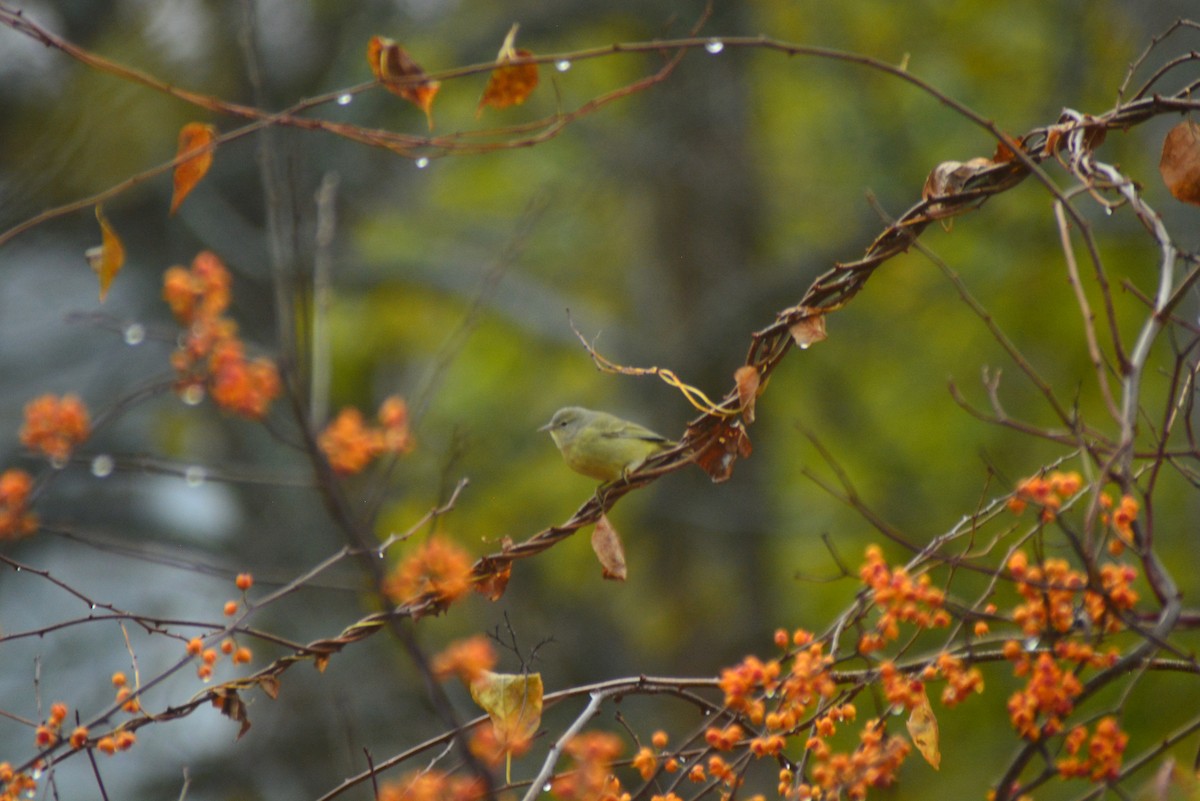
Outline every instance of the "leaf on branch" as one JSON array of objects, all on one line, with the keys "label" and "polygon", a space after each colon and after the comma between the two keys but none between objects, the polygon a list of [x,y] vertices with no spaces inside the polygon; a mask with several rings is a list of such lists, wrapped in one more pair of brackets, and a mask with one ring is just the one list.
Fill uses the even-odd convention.
[{"label": "leaf on branch", "polygon": [[976,157],[964,163],[955,161],[945,161],[935,167],[928,176],[922,191],[922,199],[927,200],[938,197],[949,197],[960,193],[970,179],[994,165],[992,160],[982,157]]},{"label": "leaf on branch", "polygon": [[514,48],[515,39],[519,26],[515,23],[508,32],[497,57],[497,67],[493,70],[478,105],[476,113],[477,118],[481,115],[485,106],[501,109],[522,104],[537,86],[539,79],[539,72],[537,63],[511,64],[514,59],[532,57],[532,51]]},{"label": "leaf on branch", "polygon": [[367,58],[373,75],[390,91],[421,109],[426,114],[428,127],[433,130],[432,103],[440,87],[440,82],[429,80],[420,65],[395,41],[384,37],[372,36],[368,44]]},{"label": "leaf on branch", "polygon": [[273,700],[277,699],[280,691],[281,683],[277,676],[265,676],[257,682],[259,686],[267,696]]},{"label": "leaf on branch", "polygon": [[751,365],[744,365],[736,370],[734,375],[739,399],[739,405],[743,417],[748,424],[754,422],[755,416],[755,403],[760,390],[760,376],[757,368]]},{"label": "leaf on branch", "polygon": [[482,578],[473,585],[475,591],[492,601],[498,600],[504,593],[512,571],[512,562],[506,562],[499,564],[492,560],[486,560],[480,568],[485,571]]},{"label": "leaf on branch", "polygon": [[1159,167],[1164,182],[1173,196],[1180,201],[1200,206],[1200,125],[1187,119],[1173,127],[1168,133],[1164,141]]},{"label": "leaf on branch", "polygon": [[609,521],[605,515],[601,515],[594,528],[591,539],[592,546],[601,564],[603,578],[611,580],[624,581],[627,576],[626,561],[623,546],[618,533]]},{"label": "leaf on branch", "polygon": [[241,724],[237,737],[239,740],[250,729],[251,723],[248,717],[245,704],[241,699],[236,690],[218,687],[213,689],[213,705],[225,716]]},{"label": "leaf on branch", "polygon": [[[696,464],[708,474],[714,483],[721,483],[731,476],[734,462],[739,458],[746,458],[753,452],[750,440],[739,420],[721,419],[716,424],[715,431],[697,431],[696,436],[701,443],[695,458]],[[693,429],[689,427],[689,439],[691,439]]]},{"label": "leaf on branch", "polygon": [[543,698],[543,686],[540,674],[501,674],[484,670],[469,686],[472,699],[489,714],[497,741],[508,753],[524,745],[536,732],[540,724]]},{"label": "leaf on branch", "polygon": [[125,255],[123,244],[103,213],[102,208],[99,204],[95,208],[95,214],[101,230],[102,244],[87,250],[85,256],[92,270],[97,274],[99,281],[99,299],[103,303],[112,282],[124,263]]},{"label": "leaf on branch", "polygon": [[217,130],[211,125],[193,122],[184,125],[180,130],[176,156],[179,157],[194,151],[201,151],[176,166],[173,176],[174,188],[169,213],[173,216],[183,201],[206,174],[211,166],[214,152],[211,146]]},{"label": "leaf on branch", "polygon": [[[796,345],[803,350],[808,348],[812,345],[827,339],[826,328],[824,314],[812,310],[809,316],[804,317],[791,325],[789,330]],[[803,307],[798,307],[803,311]]]},{"label": "leaf on branch", "polygon": [[919,704],[913,709],[907,722],[907,728],[915,746],[925,759],[935,770],[939,770],[941,757],[939,749],[939,733],[937,720],[933,712],[927,695],[922,691]]}]

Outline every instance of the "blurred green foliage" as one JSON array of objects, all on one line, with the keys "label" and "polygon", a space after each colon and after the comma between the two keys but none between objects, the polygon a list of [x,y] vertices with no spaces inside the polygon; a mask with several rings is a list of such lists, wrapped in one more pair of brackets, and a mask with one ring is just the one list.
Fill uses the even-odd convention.
[{"label": "blurred green foliage", "polygon": [[[990,137],[913,87],[854,65],[731,48],[718,56],[692,52],[664,84],[611,105],[537,147],[434,160],[428,165],[326,135],[280,129],[273,138],[297,219],[297,271],[306,275],[312,260],[312,192],[326,173],[340,177],[329,324],[331,405],[356,405],[370,415],[384,396],[400,392],[414,405],[417,448],[392,474],[376,525],[380,536],[406,529],[464,476],[471,484],[439,527],[477,554],[566,519],[594,486],[566,469],[539,425],[568,403],[607,409],[675,435],[696,412],[659,381],[600,374],[570,330],[571,319],[605,356],[627,365],[668,367],[715,397],[726,391],[754,332],[835,262],[855,260],[891,216],[913,204],[934,164],[992,153]],[[425,648],[511,622],[525,648],[544,642],[537,665],[551,689],[635,673],[710,676],[749,652],[768,653],[775,627],[825,629],[859,589],[838,564],[854,567],[879,531],[804,475],[837,481],[803,431],[831,452],[865,504],[914,542],[924,543],[1066,450],[975,419],[953,401],[946,382],[986,412],[981,369],[1004,370],[1000,394],[1011,416],[1052,428],[1057,421],[940,269],[914,252],[885,265],[850,306],[829,319],[829,341],[791,357],[771,380],[750,433],[755,453],[718,487],[696,470],[669,476],[622,502],[611,515],[628,548],[630,579],[620,586],[605,582],[583,535],[517,565],[508,593],[495,605],[476,598],[415,628]],[[1062,106],[1093,113],[1110,107],[1130,61],[1179,10],[1114,2],[791,2],[717,4],[705,34],[756,35],[844,49],[900,64],[1013,133],[1054,122]],[[521,22],[520,44],[542,54],[683,34],[702,9],[699,2],[407,2],[258,4],[263,100],[270,108],[367,79],[364,44],[374,34],[396,37],[430,71],[490,60],[512,21]],[[53,54],[37,80],[17,69],[29,43],[0,28],[0,64],[13,79],[0,86],[0,228],[114,184],[172,156],[179,125],[206,115]],[[361,766],[360,742],[382,757],[437,729],[403,657],[382,641],[335,658],[328,676],[287,679],[281,702],[255,704],[256,727],[242,745],[223,744],[181,757],[194,767],[192,798],[297,798],[322,792]],[[922,239],[951,268],[1065,403],[1107,430],[1046,192],[1032,180]],[[257,143],[247,139],[220,148],[213,173],[172,221],[165,218],[169,179],[152,180],[111,205],[132,257],[102,312],[118,319],[165,323],[156,284],[164,268],[211,247],[235,268],[235,317],[264,352],[276,352]],[[155,11],[150,3],[29,3],[29,13],[83,46],[191,89],[254,103],[237,37],[246,31],[238,4],[180,3]],[[240,523],[220,539],[188,544],[143,517],[104,531],[120,541],[175,543],[194,559],[283,581],[341,545],[312,491],[235,490]],[[436,134],[511,125],[573,107],[658,68],[659,55],[616,55],[542,71],[542,86],[524,107],[474,116],[484,75],[446,82],[435,105]],[[901,794],[979,798],[1014,742],[1003,723],[1006,670],[988,672],[989,692],[942,716],[943,773],[913,761],[903,770]],[[184,416],[164,398],[138,411],[110,447],[227,464],[296,468],[294,452],[201,410]],[[94,409],[115,401],[127,378],[91,353],[40,352],[37,334],[8,330],[24,346],[3,349],[0,421],[14,431],[20,403],[66,373],[78,376]],[[363,611],[361,578],[347,573],[261,623],[302,641],[334,633]],[[0,252],[4,281],[30,281],[43,263],[66,264],[96,237],[84,213],[42,226]],[[1152,291],[1157,254],[1134,220],[1090,209],[1111,281]],[[316,114],[422,136],[423,115],[378,89]],[[1104,146],[1158,207],[1171,203],[1156,182],[1157,128],[1145,125]],[[97,311],[90,279],[80,258],[47,304],[54,337],[89,338],[89,331],[61,323],[68,311]],[[62,496],[59,518],[122,517],[94,485]],[[1192,488],[1168,484],[1161,497],[1182,530],[1195,527]],[[147,798],[176,786],[174,763],[134,770]],[[1129,293],[1117,293],[1126,345],[1144,309]],[[1190,564],[1194,549],[1183,530],[1162,543],[1168,558]],[[277,785],[260,768],[286,751],[294,776]],[[1151,420],[1166,396],[1157,374],[1146,388]],[[51,559],[60,542],[23,544],[31,559]],[[1196,706],[1196,687],[1179,683],[1177,706]],[[172,27],[172,12],[205,24]],[[1147,704],[1133,715],[1162,726]]]}]

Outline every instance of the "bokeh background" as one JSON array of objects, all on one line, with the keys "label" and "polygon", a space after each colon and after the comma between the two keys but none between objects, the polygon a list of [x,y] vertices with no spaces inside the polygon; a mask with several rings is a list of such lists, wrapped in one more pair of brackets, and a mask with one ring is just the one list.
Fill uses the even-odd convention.
[{"label": "bokeh background", "polygon": [[[666,367],[716,397],[728,388],[750,338],[835,261],[856,259],[881,228],[879,215],[908,208],[934,164],[992,153],[986,134],[907,84],[852,65],[734,49],[689,54],[667,82],[602,109],[537,147],[414,164],[414,160],[323,134],[275,129],[267,142],[282,170],[297,282],[307,282],[314,260],[314,194],[325,180],[337,180],[328,333],[328,412],[353,404],[369,414],[390,393],[409,398],[418,446],[387,481],[378,535],[405,530],[465,476],[471,483],[440,528],[477,554],[567,518],[594,486],[566,469],[540,426],[561,405],[604,407],[676,436],[695,412],[658,380],[600,374],[570,330],[570,320],[613,361]],[[1012,415],[1049,427],[1051,414],[935,265],[914,253],[886,264],[849,308],[829,319],[829,341],[788,358],[759,404],[753,454],[719,487],[697,470],[671,475],[620,503],[611,516],[629,550],[629,581],[605,583],[584,536],[516,566],[508,593],[496,604],[475,597],[415,631],[431,653],[454,638],[510,624],[551,689],[638,674],[709,676],[751,652],[767,654],[775,627],[825,629],[858,589],[845,574],[879,532],[804,475],[834,476],[802,431],[814,432],[873,510],[915,542],[927,541],[1065,450],[976,420],[952,401],[948,381],[982,407],[981,369],[1004,369],[1003,396]],[[346,544],[325,513],[282,402],[267,429],[161,393],[125,409],[58,475],[38,512],[55,531],[5,548],[6,554],[114,607],[180,620],[217,621],[236,572],[251,570],[262,588],[286,582]],[[44,392],[78,392],[95,412],[115,411],[131,390],[167,378],[175,328],[160,297],[162,270],[211,248],[234,270],[233,316],[259,353],[279,353],[258,149],[254,136],[220,148],[211,174],[169,219],[170,178],[153,178],[105,205],[130,259],[102,306],[82,252],[99,241],[91,209],[45,223],[0,249],[0,467],[48,468],[22,453],[15,439],[25,401]],[[258,0],[251,35],[241,3],[198,0],[16,3],[28,16],[84,47],[182,86],[240,102],[256,102],[240,38],[250,34],[262,57],[262,103],[271,108],[369,80],[364,47],[372,34],[397,38],[429,71],[491,59],[512,22],[521,23],[519,44],[542,54],[684,34],[703,9],[694,0],[509,2],[415,0],[353,3]],[[1054,122],[1063,107],[1094,113],[1111,107],[1130,63],[1169,22],[1194,10],[1187,2],[758,1],[716,4],[704,34],[757,35],[854,51],[900,64],[1014,133]],[[145,730],[135,750],[99,764],[110,797],[197,799],[314,798],[365,767],[363,747],[378,761],[439,730],[410,664],[385,634],[335,657],[322,675],[304,666],[287,673],[280,699],[254,698],[247,737],[213,710]],[[95,70],[0,27],[0,231],[172,158],[178,127],[190,120],[234,124]],[[1058,392],[1104,425],[1046,191],[1029,182],[923,239],[953,268]],[[33,733],[8,715],[39,719],[37,701],[66,700],[86,716],[112,700],[107,676],[132,667],[122,628],[110,620],[72,626],[47,636],[0,639],[0,760],[28,758]],[[1014,742],[1004,723],[1005,670],[988,673],[989,692],[943,717],[943,772],[911,759],[893,796],[981,797]],[[523,107],[474,115],[484,75],[447,83],[435,103],[436,134],[513,124],[567,109],[656,69],[659,55],[618,55],[542,71],[542,86]],[[253,618],[255,626],[301,642],[332,635],[374,607],[350,561]],[[1100,154],[1139,180],[1184,247],[1196,247],[1195,211],[1172,203],[1155,171],[1169,119],[1111,136]],[[0,637],[98,613],[40,577],[0,570]],[[1151,290],[1157,253],[1131,214],[1105,215],[1085,203],[1113,279]],[[378,89],[315,112],[329,118],[422,135],[426,120],[411,106]],[[143,678],[176,661],[180,645],[125,626]],[[1162,544],[1185,565],[1197,508],[1184,487],[1165,486],[1179,530]],[[695,726],[691,710],[633,703],[622,710],[640,732]],[[97,797],[90,765],[76,757],[54,776],[62,799]],[[1150,701],[1166,692],[1195,707],[1196,689],[1163,678],[1129,723],[1165,723]],[[176,703],[203,688],[187,671],[148,695],[146,707]],[[1195,31],[1172,40],[1151,63],[1198,46]],[[88,464],[106,453],[128,468],[97,478]],[[1125,293],[1120,314],[1132,327],[1141,309]],[[352,482],[352,498],[379,492],[366,479]],[[256,643],[256,663],[282,652]],[[147,335],[129,345],[130,325]]]}]

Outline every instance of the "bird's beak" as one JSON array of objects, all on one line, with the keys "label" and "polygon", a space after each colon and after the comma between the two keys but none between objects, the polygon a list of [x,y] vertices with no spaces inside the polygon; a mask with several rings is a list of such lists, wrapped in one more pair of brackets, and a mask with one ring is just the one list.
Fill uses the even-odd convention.
[{"label": "bird's beak", "polygon": [[548,431],[552,428],[552,423],[548,423],[538,428],[537,431]]}]

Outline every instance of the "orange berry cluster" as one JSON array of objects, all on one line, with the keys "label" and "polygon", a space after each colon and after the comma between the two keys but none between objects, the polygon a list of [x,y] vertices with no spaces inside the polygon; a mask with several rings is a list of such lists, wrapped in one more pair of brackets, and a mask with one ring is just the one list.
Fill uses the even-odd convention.
[{"label": "orange berry cluster", "polygon": [[33,483],[31,476],[21,469],[10,469],[0,474],[0,541],[8,539],[18,539],[32,534],[37,528],[36,516],[29,510],[29,496]]},{"label": "orange berry cluster", "polygon": [[903,738],[888,735],[879,719],[868,722],[860,732],[860,743],[852,753],[832,752],[825,741],[817,737],[810,738],[808,745],[816,762],[811,771],[812,784],[799,784],[796,797],[802,799],[838,798],[863,799],[869,789],[888,786],[894,781],[896,772],[911,750],[909,743]]},{"label": "orange berry cluster", "polygon": [[64,461],[77,446],[87,439],[90,433],[90,417],[86,407],[80,398],[73,394],[66,394],[60,398],[49,393],[29,401],[24,408],[24,422],[19,435],[21,444],[30,449],[41,453],[52,460]]},{"label": "orange berry cluster", "polygon": [[1042,651],[1034,660],[1013,640],[1005,645],[1005,655],[1015,661],[1014,675],[1027,678],[1025,687],[1013,693],[1007,703],[1011,723],[1021,737],[1033,741],[1059,733],[1063,727],[1063,719],[1072,712],[1075,698],[1082,692],[1083,687],[1075,671],[1062,668],[1051,654]]},{"label": "orange berry cluster", "polygon": [[[1115,718],[1109,716],[1098,721],[1094,734],[1088,739],[1086,726],[1078,726],[1072,729],[1065,738],[1064,748],[1070,756],[1056,761],[1056,767],[1063,778],[1086,778],[1094,782],[1109,781],[1118,778],[1123,755],[1128,742],[1128,735],[1121,730]],[[1087,745],[1086,755],[1079,756],[1085,741]]]},{"label": "orange berry cluster", "polygon": [[9,762],[0,762],[0,801],[23,801],[34,796],[36,792],[36,781],[28,773],[15,771]]},{"label": "orange berry cluster", "polygon": [[1053,521],[1064,501],[1079,492],[1083,485],[1081,475],[1077,472],[1054,471],[1045,476],[1034,476],[1020,481],[1013,496],[1007,502],[1008,509],[1018,515],[1023,512],[1031,502],[1041,510],[1040,517],[1043,522]]},{"label": "orange berry cluster", "polygon": [[190,269],[179,266],[170,267],[164,275],[163,296],[180,324],[187,328],[184,340],[172,356],[172,365],[179,375],[177,389],[182,393],[207,386],[216,404],[227,412],[252,419],[261,419],[282,389],[278,372],[273,362],[265,359],[246,360],[243,342],[237,336],[237,324],[223,315],[230,301],[230,275],[216,254],[204,250],[195,257]]},{"label": "orange berry cluster", "polygon": [[552,782],[552,794],[565,801],[621,801],[630,797],[628,793],[623,792],[620,782],[611,771],[611,765],[623,750],[621,740],[615,735],[605,732],[585,732],[570,739],[565,746],[565,751],[575,762],[574,770],[557,776]]},{"label": "orange berry cluster", "polygon": [[965,700],[972,693],[983,693],[984,683],[981,671],[976,667],[967,668],[962,659],[943,651],[932,664],[926,665],[921,674],[922,680],[926,682],[936,679],[939,675],[946,679],[948,685],[943,688],[941,699],[943,704],[948,707],[953,707]]},{"label": "orange berry cluster", "polygon": [[871,544],[866,551],[866,559],[859,573],[861,579],[872,591],[872,601],[881,614],[875,626],[876,630],[863,636],[859,644],[860,652],[867,653],[881,649],[886,642],[898,639],[900,635],[899,623],[907,622],[922,628],[941,628],[950,624],[950,615],[942,606],[944,602],[944,592],[932,586],[928,574],[923,574],[914,580],[904,567],[889,568],[879,547]]},{"label": "orange berry cluster", "polygon": [[476,801],[484,797],[485,789],[479,778],[454,776],[441,771],[431,769],[412,772],[395,781],[383,783],[379,788],[377,801]]},{"label": "orange berry cluster", "polygon": [[378,411],[377,416],[380,427],[366,426],[361,412],[353,408],[344,408],[319,436],[318,444],[334,471],[340,475],[352,475],[360,472],[372,461],[384,453],[403,454],[412,449],[412,440],[408,425],[408,412],[404,400],[394,395],[384,400]]},{"label": "orange berry cluster", "polygon": [[59,742],[62,724],[68,712],[68,706],[62,702],[56,702],[51,705],[49,716],[46,721],[38,726],[35,731],[35,743],[39,749],[46,749]]},{"label": "orange berry cluster", "polygon": [[490,639],[483,635],[476,635],[471,637],[453,642],[431,660],[431,670],[438,679],[444,679],[451,675],[457,675],[468,686],[483,673],[492,669],[498,660]]},{"label": "orange berry cluster", "polygon": [[1118,556],[1123,552],[1127,543],[1133,543],[1133,524],[1137,519],[1140,509],[1140,505],[1137,500],[1130,495],[1124,494],[1114,510],[1112,499],[1106,494],[1102,494],[1100,499],[1102,507],[1112,510],[1101,515],[1101,522],[1111,525],[1117,536],[1109,540],[1108,548],[1111,555]]},{"label": "orange berry cluster", "polygon": [[464,550],[441,536],[433,536],[420,546],[416,552],[399,563],[383,582],[382,590],[394,603],[401,603],[426,593],[436,596],[443,603],[453,602],[467,592],[470,587],[472,561]]},{"label": "orange berry cluster", "polygon": [[1045,631],[1068,632],[1075,623],[1078,603],[1091,623],[1107,632],[1118,631],[1123,627],[1116,613],[1133,609],[1140,596],[1130,585],[1138,576],[1133,566],[1111,563],[1101,566],[1099,573],[1102,592],[1086,589],[1086,575],[1070,567],[1066,560],[1053,558],[1045,560],[1041,565],[1030,565],[1024,551],[1017,551],[1009,559],[1008,568],[1025,602],[1014,608],[1013,619],[1027,635],[1035,636]]}]

